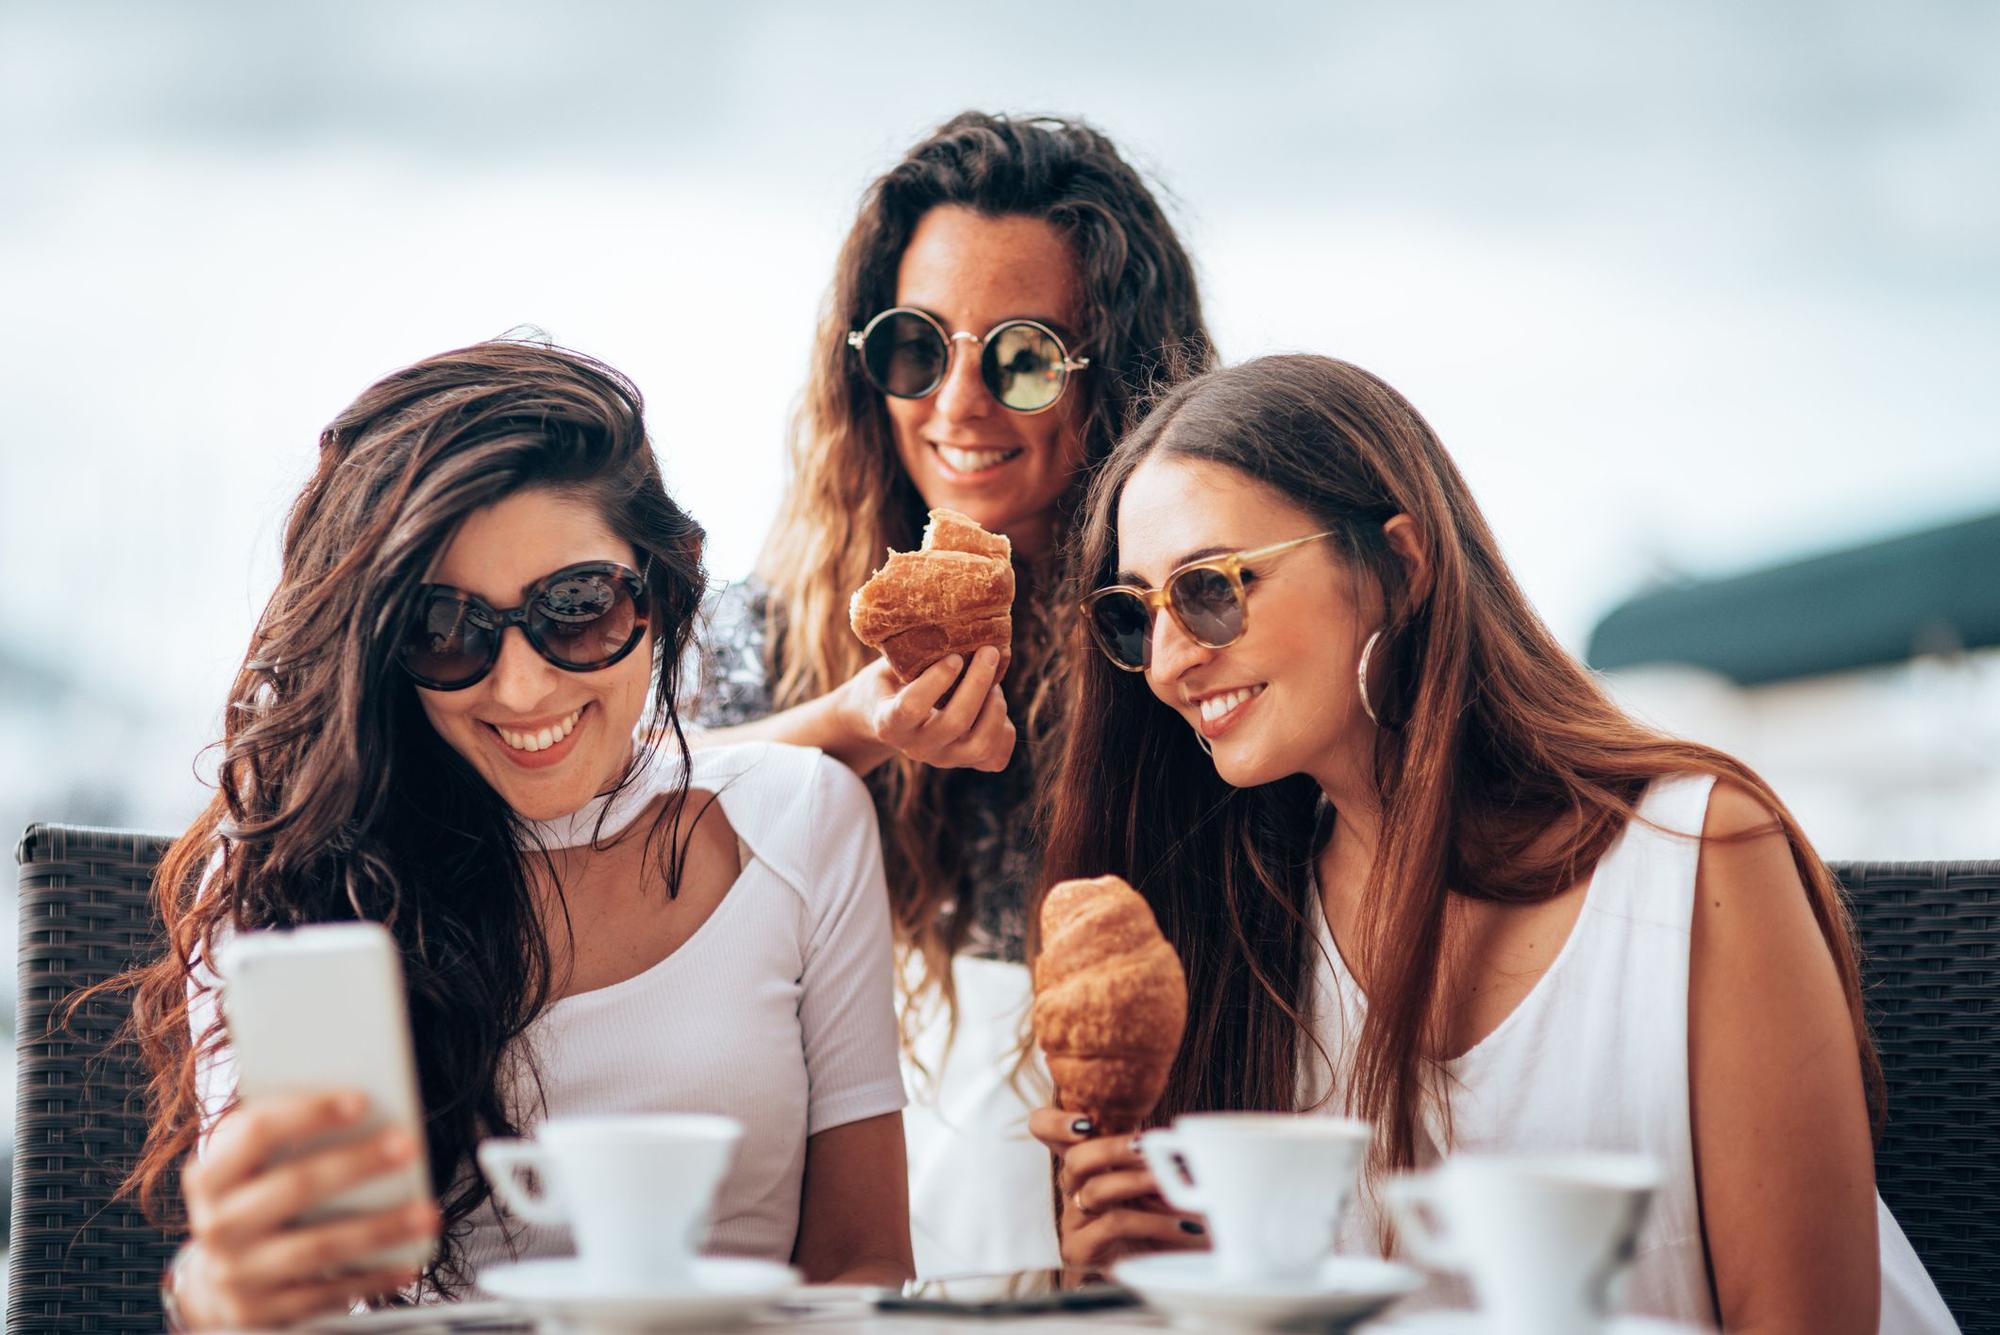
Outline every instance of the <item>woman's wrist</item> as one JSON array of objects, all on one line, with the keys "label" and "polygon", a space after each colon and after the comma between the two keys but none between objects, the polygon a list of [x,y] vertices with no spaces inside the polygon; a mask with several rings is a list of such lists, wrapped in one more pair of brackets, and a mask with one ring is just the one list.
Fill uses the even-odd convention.
[{"label": "woman's wrist", "polygon": [[821,713],[818,731],[821,735],[820,748],[864,776],[895,753],[876,736],[856,687],[856,679],[852,679],[821,698],[818,703]]}]

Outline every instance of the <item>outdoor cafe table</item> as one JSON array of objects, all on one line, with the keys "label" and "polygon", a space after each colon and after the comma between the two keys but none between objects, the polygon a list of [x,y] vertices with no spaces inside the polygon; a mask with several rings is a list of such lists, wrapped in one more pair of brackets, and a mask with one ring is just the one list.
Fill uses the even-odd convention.
[{"label": "outdoor cafe table", "polygon": [[[1119,1335],[1124,1332],[1168,1330],[1167,1318],[1139,1306],[1089,1313],[1051,1313],[1008,1316],[953,1315],[917,1312],[877,1312],[855,1301],[814,1306],[808,1300],[782,1307],[735,1329],[754,1335],[795,1328],[816,1335],[1077,1335]],[[487,1333],[491,1335],[528,1335],[532,1332],[578,1330],[585,1327],[536,1326],[530,1319],[497,1316],[495,1303],[468,1303],[457,1313],[450,1304],[423,1312],[382,1313],[316,1323],[306,1328],[313,1335],[441,1335]],[[1388,1316],[1348,1328],[1360,1335],[1394,1335],[1395,1322]],[[1228,1328],[1212,1324],[1205,1329],[1221,1331]],[[1245,1325],[1246,1333],[1260,1328]]]},{"label": "outdoor cafe table", "polygon": [[[1122,1331],[1160,1331],[1170,1328],[1166,1319],[1141,1307],[1089,1314],[1038,1314],[1002,1317],[870,1312],[798,1314],[780,1312],[732,1329],[756,1335],[771,1331],[802,1329],[818,1335],[1025,1335],[1116,1335]],[[384,1335],[526,1335],[543,1330],[552,1332],[587,1329],[583,1327],[538,1326],[523,1318],[520,1322],[482,1321],[459,1324],[441,1309],[435,1321],[381,1325],[366,1318],[316,1324],[307,1329],[314,1335],[350,1330],[356,1335],[378,1332]],[[1380,1320],[1353,1327],[1357,1335],[1394,1335],[1393,1324]],[[241,1335],[282,1335],[277,1332],[237,1332]],[[1220,1331],[1227,1328],[1209,1324],[1207,1329]]]}]

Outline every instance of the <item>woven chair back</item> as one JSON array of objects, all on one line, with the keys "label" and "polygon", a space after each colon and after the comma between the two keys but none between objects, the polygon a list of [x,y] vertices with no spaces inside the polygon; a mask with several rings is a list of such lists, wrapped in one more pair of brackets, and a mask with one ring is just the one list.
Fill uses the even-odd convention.
[{"label": "woven chair back", "polygon": [[17,1107],[6,1329],[14,1335],[53,1335],[72,1332],[158,1332],[164,1327],[158,1284],[177,1241],[148,1224],[134,1202],[112,1200],[118,1186],[137,1159],[145,1135],[146,1113],[136,1047],[119,1034],[130,1009],[127,995],[96,997],[65,1023],[66,1002],[75,992],[156,955],[163,946],[150,898],[151,877],[169,839],[131,832],[36,824],[19,844],[20,925],[17,979]]},{"label": "woven chair back", "polygon": [[1877,1187],[1967,1335],[2000,1335],[2000,862],[1837,863],[1832,869],[1850,896],[1863,948],[1863,986],[1866,1008],[1884,1068],[1888,1121],[1876,1155]]}]

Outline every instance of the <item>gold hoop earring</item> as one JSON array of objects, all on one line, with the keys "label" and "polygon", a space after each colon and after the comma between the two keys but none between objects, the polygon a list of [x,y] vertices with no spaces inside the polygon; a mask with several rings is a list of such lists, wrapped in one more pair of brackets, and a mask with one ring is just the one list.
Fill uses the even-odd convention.
[{"label": "gold hoop earring", "polygon": [[1212,759],[1214,754],[1212,744],[1208,738],[1201,732],[1198,726],[1193,729],[1198,744]]},{"label": "gold hoop earring", "polygon": [[1383,629],[1377,629],[1366,640],[1358,662],[1357,681],[1361,704],[1370,722],[1379,728],[1384,726],[1379,718],[1371,701],[1368,673],[1372,653],[1383,633]]}]

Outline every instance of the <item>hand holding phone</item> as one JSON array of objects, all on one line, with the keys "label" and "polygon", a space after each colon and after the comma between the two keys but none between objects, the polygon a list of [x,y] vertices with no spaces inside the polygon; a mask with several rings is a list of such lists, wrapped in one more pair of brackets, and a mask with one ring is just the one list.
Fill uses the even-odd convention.
[{"label": "hand holding phone", "polygon": [[[240,1101],[247,1108],[279,1096],[356,1090],[366,1098],[366,1110],[353,1125],[280,1151],[280,1158],[356,1140],[394,1126],[422,1146],[423,1124],[399,953],[389,932],[378,924],[358,922],[244,933],[228,940],[219,951],[224,1009]],[[429,1174],[422,1154],[392,1171],[371,1177],[312,1207],[298,1222],[306,1223],[392,1208],[428,1196]],[[410,1248],[398,1256],[377,1258],[384,1263],[422,1265],[430,1255]]]},{"label": "hand holding phone", "polygon": [[[356,1185],[422,1160],[422,1148],[394,1126],[354,1140],[350,1133],[368,1117],[368,1099],[358,1091],[271,1096],[223,1115],[199,1158],[190,1158],[181,1178],[192,1233],[168,1280],[179,1322],[191,1330],[277,1328],[304,1318],[346,1311],[357,1301],[393,1294],[413,1282],[438,1233],[439,1213],[427,1197],[395,1208],[306,1225],[296,1221]],[[300,1155],[293,1148],[309,1141],[326,1147]]]},{"label": "hand holding phone", "polygon": [[343,924],[284,931],[245,933],[226,942],[217,954],[239,1104],[217,1123],[202,1154],[183,1173],[193,1242],[173,1284],[188,1324],[242,1327],[282,1324],[406,1286],[433,1254],[440,1219],[430,1191],[414,1062],[398,953],[387,932],[375,924]]}]

